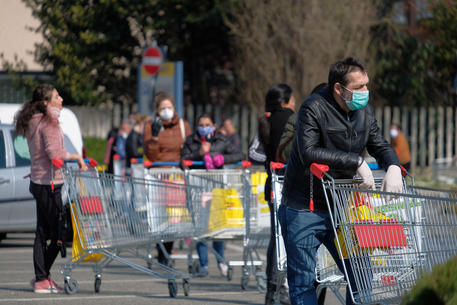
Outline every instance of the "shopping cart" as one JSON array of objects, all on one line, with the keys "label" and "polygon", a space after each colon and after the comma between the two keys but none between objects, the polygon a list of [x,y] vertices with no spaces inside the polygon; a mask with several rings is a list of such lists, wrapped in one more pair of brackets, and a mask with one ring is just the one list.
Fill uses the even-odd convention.
[{"label": "shopping cart", "polygon": [[[238,169],[202,170],[186,170],[186,182],[195,185],[200,185],[203,192],[203,198],[206,198],[207,204],[210,208],[208,212],[208,219],[204,220],[206,224],[198,234],[194,237],[193,242],[200,241],[206,243],[211,240],[242,240],[244,245],[243,250],[243,258],[240,260],[232,260],[226,261],[228,266],[227,279],[231,281],[235,267],[239,266],[243,268],[243,272],[241,282],[241,287],[246,290],[250,275],[255,275],[258,289],[264,291],[266,286],[264,273],[261,269],[263,262],[258,258],[254,258],[253,253],[247,245],[250,245],[248,240],[249,236],[249,222],[256,217],[251,214],[257,207],[256,204],[255,196],[252,192],[250,180],[250,173],[246,168],[251,163],[239,163],[243,168]],[[210,249],[218,259],[219,262],[223,260],[211,247]],[[185,166],[195,165],[196,161],[188,161]]]},{"label": "shopping cart", "polygon": [[69,295],[78,291],[78,282],[71,277],[72,269],[89,258],[94,264],[93,268],[95,275],[94,289],[96,293],[100,291],[102,269],[113,260],[155,277],[168,280],[168,286],[170,297],[176,297],[178,289],[175,279],[183,279],[184,296],[189,294],[189,281],[190,276],[167,266],[155,264],[156,269],[148,269],[120,256],[121,252],[134,253],[139,246],[165,240],[172,240],[193,234],[194,226],[189,216],[181,222],[171,222],[166,212],[166,207],[163,194],[171,189],[177,192],[185,191],[186,186],[177,184],[150,181],[143,179],[116,176],[91,170],[84,172],[63,165],[64,184],[67,188],[72,206],[72,214],[76,236],[74,244],[79,245],[77,253],[73,253],[73,257],[62,265],[61,272],[64,276],[65,290]]},{"label": "shopping cart", "polygon": [[[271,196],[274,209],[274,217],[276,244],[276,249],[277,267],[279,271],[277,290],[275,294],[275,304],[279,304],[279,291],[281,284],[287,275],[287,255],[285,249],[284,241],[282,235],[281,228],[277,214],[278,209],[281,204],[282,192],[282,188],[284,180],[284,169],[286,165],[281,163],[271,162],[272,184],[272,196]],[[339,270],[336,264],[325,246],[321,245],[317,251],[316,258],[316,266],[315,270],[316,280],[318,284],[316,291],[318,298],[324,288],[329,288],[343,305],[345,301],[339,290],[346,285],[343,274]]]},{"label": "shopping cart", "polygon": [[376,190],[362,190],[358,187],[361,181],[356,179],[333,179],[328,172],[328,166],[312,164],[311,171],[321,181],[334,230],[336,243],[340,258],[344,258],[344,271],[353,301],[360,304],[375,303],[395,304],[401,301],[402,294],[413,286],[422,272],[430,271],[435,264],[442,263],[457,253],[457,245],[453,242],[457,237],[457,202],[452,191],[437,190],[415,187],[413,183],[404,181],[402,193],[390,193],[379,191],[382,179],[375,179]]},{"label": "shopping cart", "polygon": [[[184,171],[179,168],[179,162],[169,161],[145,161],[141,158],[131,158],[131,176],[135,178],[144,179],[149,181],[185,185],[185,178]],[[188,217],[188,211],[186,201],[186,192],[185,188],[179,188],[179,190],[169,189],[164,195],[164,199],[166,206],[166,212],[169,217],[169,221],[174,222],[181,222],[184,218]],[[192,274],[194,270],[198,270],[198,255],[194,254],[184,254],[168,253],[162,242],[157,242],[170,267],[175,267],[175,260],[187,260],[188,272]],[[137,249],[140,250],[144,248],[146,253],[142,255],[139,251],[137,255],[143,257],[146,261],[148,268],[152,266],[155,261],[153,254],[156,248],[154,243]],[[181,251],[185,244],[190,244],[189,238],[177,240]]]},{"label": "shopping cart", "polygon": [[269,244],[270,238],[270,213],[268,203],[265,199],[264,187],[267,176],[266,172],[260,170],[252,171],[251,170],[244,172],[247,177],[245,187],[246,196],[251,196],[244,209],[249,207],[249,211],[245,212],[245,235],[243,239],[243,261],[230,261],[228,262],[231,267],[237,266],[241,266],[242,270],[241,281],[241,289],[246,290],[251,276],[255,277],[257,289],[263,294],[266,290],[266,275],[262,268],[264,263],[259,251],[261,249],[265,251]]}]

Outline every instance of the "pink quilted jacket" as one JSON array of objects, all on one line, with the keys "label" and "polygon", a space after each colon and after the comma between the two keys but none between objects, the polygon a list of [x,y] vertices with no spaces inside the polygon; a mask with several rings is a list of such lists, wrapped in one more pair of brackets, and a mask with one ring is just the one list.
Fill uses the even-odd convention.
[{"label": "pink quilted jacket", "polygon": [[26,135],[31,158],[31,180],[35,183],[43,185],[50,185],[52,181],[55,184],[63,184],[63,179],[61,171],[53,166],[51,162],[52,158],[58,158],[67,160],[70,154],[65,151],[64,142],[64,136],[58,120],[61,111],[55,107],[48,107],[46,117],[41,113],[33,115],[29,123]]}]

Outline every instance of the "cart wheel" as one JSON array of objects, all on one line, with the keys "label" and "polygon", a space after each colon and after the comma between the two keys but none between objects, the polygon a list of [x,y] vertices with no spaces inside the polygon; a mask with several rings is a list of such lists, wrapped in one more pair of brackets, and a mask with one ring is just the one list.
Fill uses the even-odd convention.
[{"label": "cart wheel", "polygon": [[169,293],[170,297],[174,297],[173,298],[177,296],[178,288],[177,284],[175,280],[170,280],[168,281],[168,285]]},{"label": "cart wheel", "polygon": [[232,280],[233,274],[234,271],[232,266],[229,266],[227,272],[227,280],[230,281]]},{"label": "cart wheel", "polygon": [[200,270],[200,264],[199,260],[194,260],[192,265],[191,267],[191,271],[189,273],[193,274],[195,276],[199,274]]},{"label": "cart wheel", "polygon": [[189,281],[187,279],[183,279],[183,288],[184,294],[185,296],[189,296],[190,286]]},{"label": "cart wheel", "polygon": [[246,276],[244,273],[243,276],[241,278],[241,288],[242,290],[246,290],[249,282],[249,276]]},{"label": "cart wheel", "polygon": [[94,283],[94,289],[95,293],[99,293],[100,291],[101,281],[101,277],[97,276],[96,277]]},{"label": "cart wheel", "polygon": [[73,279],[69,279],[68,281],[67,278],[64,282],[64,288],[66,293],[70,295],[71,295],[77,292],[79,287],[77,281]]},{"label": "cart wheel", "polygon": [[263,294],[264,293],[266,292],[266,281],[264,277],[262,276],[256,276],[257,286],[258,291]]}]

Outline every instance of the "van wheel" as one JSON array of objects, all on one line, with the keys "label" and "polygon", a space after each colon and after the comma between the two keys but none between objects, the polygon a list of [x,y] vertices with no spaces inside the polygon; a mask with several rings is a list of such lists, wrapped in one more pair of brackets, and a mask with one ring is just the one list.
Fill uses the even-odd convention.
[{"label": "van wheel", "polygon": [[6,232],[0,232],[0,241],[6,238],[7,234]]}]

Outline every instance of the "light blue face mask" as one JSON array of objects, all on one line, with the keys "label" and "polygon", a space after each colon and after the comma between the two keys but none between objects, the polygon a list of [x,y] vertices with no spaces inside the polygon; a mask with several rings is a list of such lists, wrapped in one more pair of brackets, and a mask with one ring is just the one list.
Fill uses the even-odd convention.
[{"label": "light blue face mask", "polygon": [[214,126],[208,126],[204,127],[202,126],[198,126],[197,130],[200,136],[205,137],[206,135],[211,134],[213,133],[215,129]]},{"label": "light blue face mask", "polygon": [[343,98],[345,101],[349,109],[352,111],[361,109],[367,106],[369,99],[369,91],[353,91],[343,86],[341,86],[352,93],[352,100],[348,101]]}]

